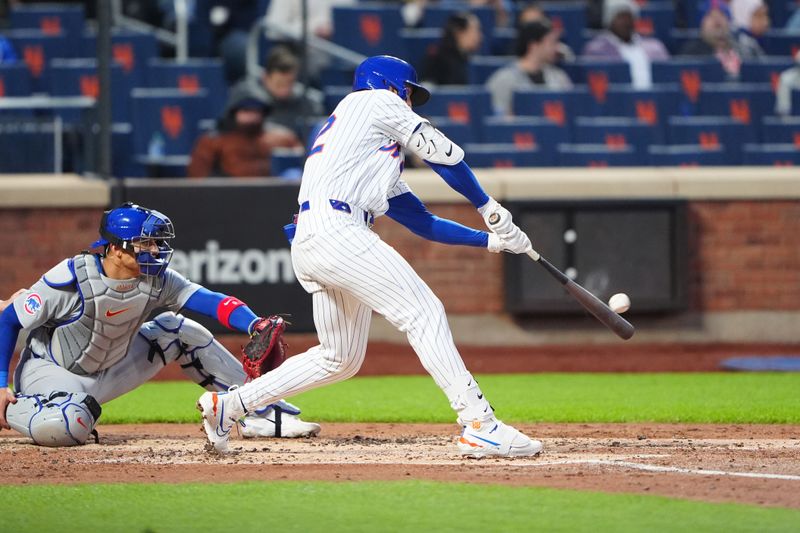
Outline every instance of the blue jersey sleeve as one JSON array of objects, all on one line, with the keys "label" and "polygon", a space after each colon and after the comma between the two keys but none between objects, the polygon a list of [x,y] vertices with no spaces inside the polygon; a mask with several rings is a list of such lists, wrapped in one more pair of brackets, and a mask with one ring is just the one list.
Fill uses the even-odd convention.
[{"label": "blue jersey sleeve", "polygon": [[454,166],[426,162],[449,186],[469,200],[477,209],[489,201],[489,197],[482,188],[470,167],[463,160]]},{"label": "blue jersey sleeve", "polygon": [[0,388],[5,388],[8,384],[8,375],[9,367],[19,333],[22,327],[13,305],[8,305],[0,316]]},{"label": "blue jersey sleeve", "polygon": [[202,287],[192,294],[184,305],[184,308],[221,321],[225,325],[242,332],[250,334],[251,328],[258,319],[251,309],[242,303],[231,312],[225,319],[227,323],[222,321],[223,310],[221,310],[226,300],[232,300],[231,298],[221,293],[211,291]]},{"label": "blue jersey sleeve", "polygon": [[447,244],[463,245],[478,247],[487,247],[488,234],[465,226],[450,220],[438,217],[429,212],[423,203],[411,192],[407,192],[389,199],[389,208],[386,215],[406,227],[414,233],[426,239]]}]

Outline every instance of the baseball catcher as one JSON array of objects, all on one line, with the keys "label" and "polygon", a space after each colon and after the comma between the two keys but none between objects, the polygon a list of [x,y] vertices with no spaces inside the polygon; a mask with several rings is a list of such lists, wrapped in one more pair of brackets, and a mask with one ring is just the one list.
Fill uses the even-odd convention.
[{"label": "baseball catcher", "polygon": [[[64,260],[46,273],[33,286],[0,305],[0,428],[14,429],[44,446],[69,446],[85,444],[94,432],[104,404],[130,391],[154,377],[166,365],[175,360],[188,377],[209,391],[226,391],[245,382],[248,378],[282,364],[286,352],[282,336],[286,324],[281,317],[259,318],[238,298],[210,291],[169,268],[174,232],[171,220],[162,213],[129,203],[104,213],[100,226],[100,238],[91,246],[102,249],[102,254],[82,253]],[[280,400],[239,419],[244,437],[296,437],[317,435],[320,425],[301,421],[297,407]],[[184,308],[214,318],[227,327],[254,336],[245,351],[245,368],[204,326],[177,313]],[[19,333],[23,328],[30,332],[14,374],[15,393],[7,387],[9,362]],[[166,310],[150,321],[145,321],[155,310]]]}]

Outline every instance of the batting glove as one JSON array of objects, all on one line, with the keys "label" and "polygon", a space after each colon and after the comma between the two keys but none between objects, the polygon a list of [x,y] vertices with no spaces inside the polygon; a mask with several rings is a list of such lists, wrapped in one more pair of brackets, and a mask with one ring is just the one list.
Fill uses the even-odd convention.
[{"label": "batting glove", "polygon": [[510,212],[499,204],[496,200],[490,197],[488,202],[482,206],[478,208],[478,212],[480,213],[489,229],[498,234],[508,234],[516,227],[512,221],[512,216]]},{"label": "batting glove", "polygon": [[512,232],[501,235],[495,233],[489,232],[488,237],[488,243],[487,247],[490,252],[499,253],[503,251],[516,254],[526,253],[532,249],[532,245],[530,240],[526,234],[520,230],[517,226],[513,225]]}]

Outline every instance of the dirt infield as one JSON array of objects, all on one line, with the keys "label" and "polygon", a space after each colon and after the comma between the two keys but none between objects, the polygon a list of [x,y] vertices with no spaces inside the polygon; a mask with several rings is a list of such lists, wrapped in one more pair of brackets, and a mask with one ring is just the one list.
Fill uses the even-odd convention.
[{"label": "dirt infield", "polygon": [[0,436],[0,484],[127,482],[228,482],[246,480],[389,480],[413,479],[536,486],[661,495],[716,502],[734,502],[800,508],[800,426],[770,425],[554,424],[524,425],[519,428],[544,440],[545,454],[534,459],[464,459],[455,453],[454,425],[391,424],[326,424],[318,438],[293,440],[285,439],[233,440],[231,448],[235,453],[220,458],[203,451],[204,437],[199,425],[160,424],[135,426],[100,426],[101,443],[76,448],[60,449],[41,448],[5,430]]}]

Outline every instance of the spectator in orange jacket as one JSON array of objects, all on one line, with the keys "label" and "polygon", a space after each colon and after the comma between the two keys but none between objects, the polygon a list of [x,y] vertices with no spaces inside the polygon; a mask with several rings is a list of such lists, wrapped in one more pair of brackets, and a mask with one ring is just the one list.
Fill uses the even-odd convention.
[{"label": "spectator in orange jacket", "polygon": [[270,106],[256,94],[240,93],[232,95],[218,130],[201,136],[195,144],[187,171],[187,176],[192,178],[217,176],[224,177],[268,177],[271,172],[271,156],[274,149],[279,147],[286,148],[302,147],[302,144],[294,133],[284,128],[270,128],[264,124],[270,112]]}]

